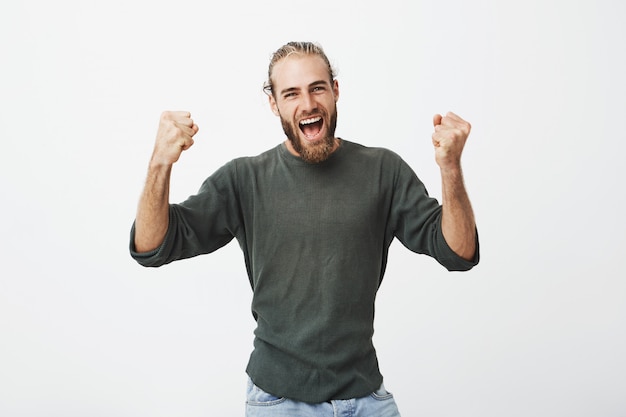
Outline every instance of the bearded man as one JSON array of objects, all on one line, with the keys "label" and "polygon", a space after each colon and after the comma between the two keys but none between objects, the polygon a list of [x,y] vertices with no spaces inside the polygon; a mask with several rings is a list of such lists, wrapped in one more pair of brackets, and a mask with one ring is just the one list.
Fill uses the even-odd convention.
[{"label": "bearded man", "polygon": [[370,148],[335,136],[339,87],[328,59],[320,46],[309,42],[290,42],[272,54],[265,89],[272,112],[279,117],[287,139],[259,156],[238,158],[226,164],[206,179],[197,194],[178,204],[169,204],[170,171],[182,152],[190,148],[198,128],[188,112],[163,112],[145,186],[131,232],[130,250],[133,257],[143,266],[160,266],[173,261],[213,252],[236,238],[243,252],[248,278],[253,291],[252,312],[257,324],[253,350],[246,370],[249,376],[246,407],[246,416],[400,416],[393,396],[385,388],[372,341],[375,297],[384,275],[390,243],[396,238],[412,252],[431,256],[450,271],[466,271],[479,262],[478,238],[472,208],[463,183],[460,159],[471,126],[454,113],[434,116],[432,140],[442,179],[442,204],[430,196],[412,169],[397,154],[382,148]]}]

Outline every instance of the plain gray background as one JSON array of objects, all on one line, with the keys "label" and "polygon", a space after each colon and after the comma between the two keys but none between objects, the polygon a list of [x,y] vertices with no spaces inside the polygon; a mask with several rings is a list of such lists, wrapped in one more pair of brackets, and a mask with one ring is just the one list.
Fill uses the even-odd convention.
[{"label": "plain gray background", "polygon": [[412,254],[396,242],[392,245],[388,271],[378,298],[375,340],[385,381],[405,416],[587,416],[620,417],[626,415],[626,324],[624,154],[626,101],[626,3],[615,1],[350,1],[301,2],[284,0],[219,2],[173,1],[105,1],[27,1],[0,6],[0,186],[2,191],[0,293],[0,416],[242,416],[244,411],[245,367],[252,345],[251,295],[240,250],[235,242],[214,254],[156,269],[141,269],[128,255],[128,235],[143,182],[161,110],[188,109],[200,127],[194,146],[180,158],[172,180],[172,202],[194,194],[206,176],[235,156],[257,154],[284,140],[278,119],[271,113],[261,89],[271,52],[289,40],[319,41],[338,70],[340,88],[338,136],[396,151],[415,169],[433,196],[440,197],[439,175],[430,141],[432,114],[453,110],[474,126],[463,157],[467,187],[475,209],[481,239],[482,263],[469,273],[447,273],[432,259]]}]

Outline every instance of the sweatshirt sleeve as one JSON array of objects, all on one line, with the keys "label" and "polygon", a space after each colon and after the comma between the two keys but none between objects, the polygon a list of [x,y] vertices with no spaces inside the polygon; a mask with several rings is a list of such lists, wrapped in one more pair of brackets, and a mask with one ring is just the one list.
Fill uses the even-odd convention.
[{"label": "sweatshirt sleeve", "polygon": [[205,180],[197,194],[178,204],[170,204],[169,211],[169,226],[165,237],[161,245],[153,251],[142,253],[136,252],[134,246],[135,226],[133,222],[130,235],[130,254],[141,266],[157,267],[174,261],[212,252],[224,246],[232,240],[241,224],[241,219],[236,189],[236,171],[234,162],[229,162]]},{"label": "sweatshirt sleeve", "polygon": [[395,177],[391,211],[391,221],[394,236],[408,249],[419,254],[425,254],[432,257],[449,271],[466,271],[474,267],[479,260],[478,237],[474,259],[469,261],[458,256],[448,245],[443,235],[441,223],[442,207],[436,199],[429,196],[425,187],[414,172],[404,161],[400,160]]}]

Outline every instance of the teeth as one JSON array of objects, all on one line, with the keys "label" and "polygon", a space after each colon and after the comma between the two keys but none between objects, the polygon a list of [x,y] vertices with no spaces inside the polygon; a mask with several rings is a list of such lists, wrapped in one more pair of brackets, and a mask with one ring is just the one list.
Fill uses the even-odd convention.
[{"label": "teeth", "polygon": [[305,125],[315,123],[321,120],[321,117],[313,117],[315,118],[311,118],[300,121],[301,126],[302,125]]}]

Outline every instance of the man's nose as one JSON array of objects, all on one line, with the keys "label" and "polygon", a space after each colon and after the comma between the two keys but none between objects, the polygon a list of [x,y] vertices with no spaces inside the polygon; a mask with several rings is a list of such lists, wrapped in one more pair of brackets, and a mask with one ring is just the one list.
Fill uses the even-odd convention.
[{"label": "man's nose", "polygon": [[305,112],[310,112],[316,109],[317,104],[312,95],[308,93],[304,93],[303,95],[302,93],[302,110],[307,111]]}]

